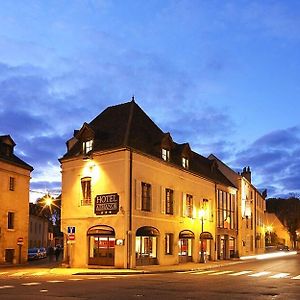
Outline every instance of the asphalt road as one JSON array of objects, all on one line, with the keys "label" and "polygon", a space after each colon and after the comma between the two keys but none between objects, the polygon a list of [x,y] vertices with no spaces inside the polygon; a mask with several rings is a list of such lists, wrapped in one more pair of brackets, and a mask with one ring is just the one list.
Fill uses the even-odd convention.
[{"label": "asphalt road", "polygon": [[0,269],[0,299],[70,299],[74,300],[79,299],[163,299],[246,299],[300,299],[300,255],[250,262],[245,262],[220,268],[189,272],[134,275],[105,275],[51,275],[47,269],[21,269]]}]

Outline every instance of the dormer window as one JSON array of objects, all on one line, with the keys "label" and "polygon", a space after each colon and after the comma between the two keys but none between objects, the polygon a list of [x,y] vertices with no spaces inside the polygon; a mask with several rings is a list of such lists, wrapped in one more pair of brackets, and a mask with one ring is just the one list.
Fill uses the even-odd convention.
[{"label": "dormer window", "polygon": [[170,150],[163,148],[162,149],[162,159],[165,161],[169,161],[170,159]]},{"label": "dormer window", "polygon": [[189,162],[188,158],[184,157],[182,157],[182,164],[183,168],[188,169],[189,167]]},{"label": "dormer window", "polygon": [[93,140],[87,140],[89,141],[84,141],[83,144],[83,154],[86,154],[90,152],[93,148]]}]

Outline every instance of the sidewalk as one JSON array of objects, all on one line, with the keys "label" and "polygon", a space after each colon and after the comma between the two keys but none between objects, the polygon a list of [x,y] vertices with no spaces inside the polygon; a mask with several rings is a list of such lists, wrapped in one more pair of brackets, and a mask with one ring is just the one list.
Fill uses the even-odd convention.
[{"label": "sidewalk", "polygon": [[238,259],[236,260],[212,261],[205,263],[187,263],[175,265],[165,266],[158,265],[140,266],[136,267],[136,269],[123,269],[105,268],[101,269],[83,268],[70,268],[64,267],[52,268],[50,272],[51,274],[62,275],[123,275],[146,274],[154,274],[165,273],[180,272],[193,271],[223,267],[224,266],[236,264],[244,262],[244,261]]}]

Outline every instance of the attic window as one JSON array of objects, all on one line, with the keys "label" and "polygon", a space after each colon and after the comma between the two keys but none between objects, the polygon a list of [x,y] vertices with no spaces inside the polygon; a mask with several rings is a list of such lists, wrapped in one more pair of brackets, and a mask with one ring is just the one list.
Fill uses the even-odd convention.
[{"label": "attic window", "polygon": [[189,167],[189,159],[185,157],[182,157],[182,164],[183,168],[188,169]]},{"label": "attic window", "polygon": [[170,150],[166,149],[167,148],[162,148],[162,159],[165,161],[169,161],[170,159]]},{"label": "attic window", "polygon": [[89,141],[84,141],[83,144],[83,154],[86,154],[90,152],[93,148],[93,140],[87,140]]}]

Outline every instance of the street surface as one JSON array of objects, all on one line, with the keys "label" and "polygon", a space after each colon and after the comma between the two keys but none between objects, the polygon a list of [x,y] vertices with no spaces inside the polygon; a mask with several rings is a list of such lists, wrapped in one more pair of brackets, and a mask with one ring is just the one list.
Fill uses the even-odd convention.
[{"label": "street surface", "polygon": [[152,274],[114,275],[60,275],[51,273],[51,268],[43,268],[37,266],[22,268],[0,268],[0,299],[74,299],[174,299],[279,299],[300,300],[300,255],[293,256],[264,260],[248,261],[218,268],[195,271]]}]

